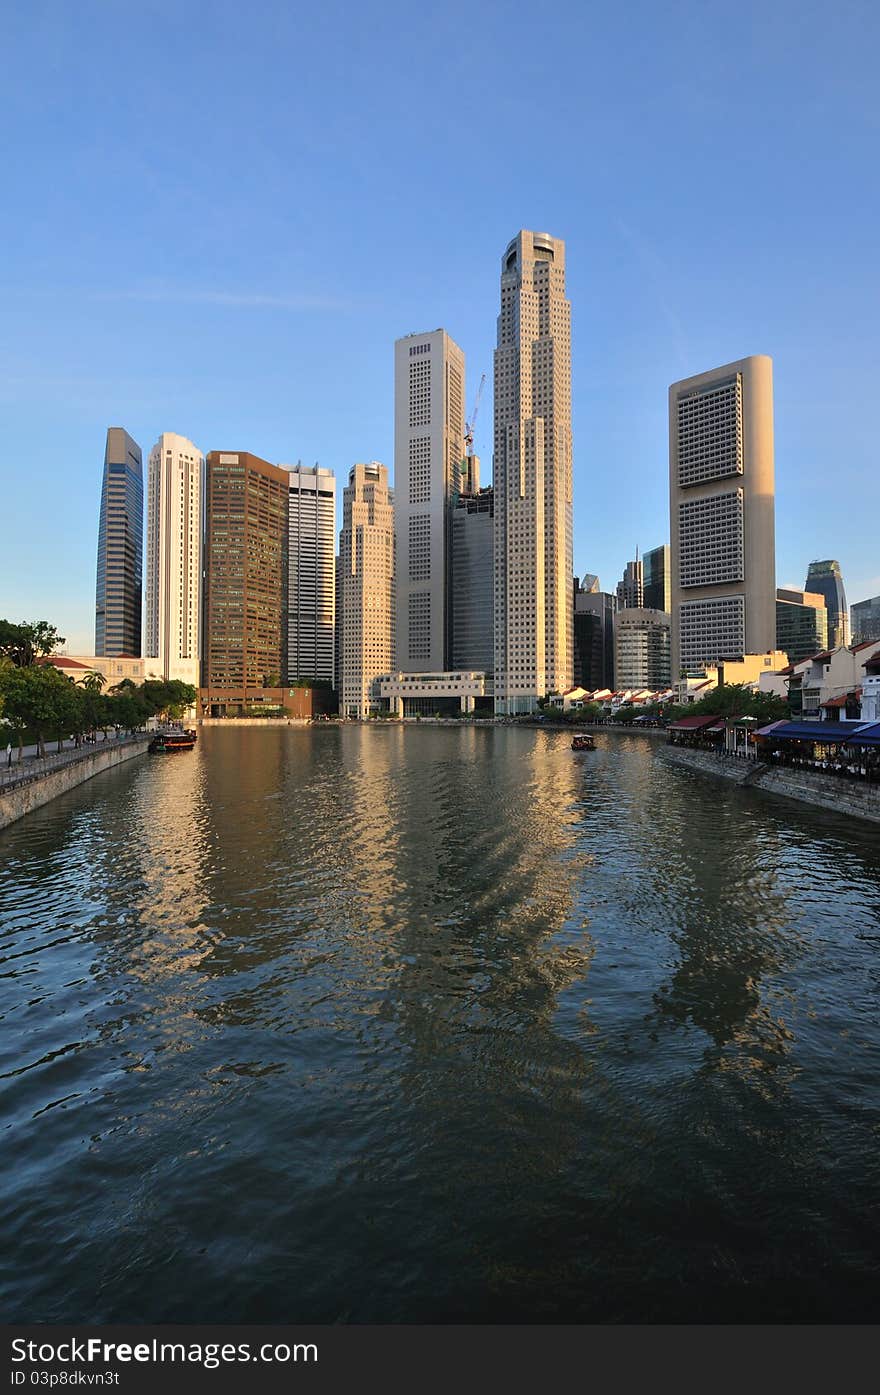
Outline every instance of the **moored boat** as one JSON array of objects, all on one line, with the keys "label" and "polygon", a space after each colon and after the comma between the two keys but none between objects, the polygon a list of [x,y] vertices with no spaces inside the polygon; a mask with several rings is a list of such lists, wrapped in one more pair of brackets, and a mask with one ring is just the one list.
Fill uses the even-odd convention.
[{"label": "moored boat", "polygon": [[160,729],[155,732],[148,748],[149,753],[164,753],[174,751],[192,750],[196,743],[197,735],[195,730],[175,729]]}]

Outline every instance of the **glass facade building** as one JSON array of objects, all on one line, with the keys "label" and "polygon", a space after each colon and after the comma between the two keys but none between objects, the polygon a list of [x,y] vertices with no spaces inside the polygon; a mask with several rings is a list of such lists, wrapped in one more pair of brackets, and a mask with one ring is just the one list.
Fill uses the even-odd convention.
[{"label": "glass facade building", "polygon": [[852,644],[857,644],[873,640],[880,639],[880,595],[852,605],[851,612]]},{"label": "glass facade building", "polygon": [[107,430],[99,521],[96,586],[95,655],[101,657],[119,655],[141,657],[142,631],[143,538],[143,481],[141,449],[125,430],[117,427]]},{"label": "glass facade building", "polygon": [[643,559],[643,604],[645,608],[657,610],[667,613],[671,612],[671,587],[670,548],[669,544],[664,544],[645,553]]},{"label": "glass facade building", "polygon": [[828,646],[834,649],[849,643],[849,617],[843,580],[839,562],[830,559],[810,562],[804,589],[808,592],[818,594],[824,597],[828,619]]},{"label": "glass facade building", "polygon": [[796,663],[824,650],[828,644],[828,619],[823,597],[816,593],[802,592],[781,588],[777,590],[776,611],[776,649],[787,653],[789,663]]},{"label": "glass facade building", "polygon": [[617,599],[613,594],[596,591],[586,591],[576,586],[574,598],[574,673],[573,682],[591,692],[606,688],[614,691],[615,683],[614,656],[614,633]]}]

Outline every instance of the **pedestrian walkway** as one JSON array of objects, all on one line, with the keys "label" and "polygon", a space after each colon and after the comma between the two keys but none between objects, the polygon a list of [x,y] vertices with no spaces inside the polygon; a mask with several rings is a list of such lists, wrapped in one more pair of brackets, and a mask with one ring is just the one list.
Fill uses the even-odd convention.
[{"label": "pedestrian walkway", "polygon": [[105,742],[103,736],[99,736],[96,742],[83,742],[78,748],[72,739],[65,741],[62,751],[50,751],[44,758],[38,755],[36,746],[23,747],[23,759],[18,761],[18,747],[7,748],[0,772],[0,789],[9,789],[42,777],[51,772],[92,756],[108,748],[126,744],[134,740],[142,740],[145,733],[139,733],[135,736],[109,734]]}]

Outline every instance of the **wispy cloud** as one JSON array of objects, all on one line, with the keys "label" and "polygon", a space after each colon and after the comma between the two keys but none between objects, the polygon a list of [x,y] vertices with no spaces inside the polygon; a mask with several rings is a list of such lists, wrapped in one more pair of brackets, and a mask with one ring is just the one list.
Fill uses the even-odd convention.
[{"label": "wispy cloud", "polygon": [[49,298],[57,301],[60,296],[102,302],[133,302],[213,306],[235,309],[267,309],[298,313],[312,311],[345,311],[362,308],[360,303],[350,298],[321,293],[309,294],[286,294],[282,292],[242,291],[167,285],[102,289],[89,288],[11,287],[0,289],[2,297]]},{"label": "wispy cloud", "polygon": [[291,295],[263,292],[237,292],[220,290],[176,287],[158,287],[115,290],[93,293],[94,299],[212,305],[236,308],[264,308],[294,311],[345,309],[352,308],[353,302],[343,298],[319,294]]}]

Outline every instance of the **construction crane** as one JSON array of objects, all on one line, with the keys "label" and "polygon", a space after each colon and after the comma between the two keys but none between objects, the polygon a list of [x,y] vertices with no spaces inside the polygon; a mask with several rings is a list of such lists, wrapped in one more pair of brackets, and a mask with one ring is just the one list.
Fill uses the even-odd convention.
[{"label": "construction crane", "polygon": [[480,382],[471,416],[469,422],[466,422],[465,437],[467,456],[473,455],[474,429],[487,374],[483,373]]},{"label": "construction crane", "polygon": [[462,492],[469,495],[476,492],[476,481],[474,475],[473,450],[475,424],[486,379],[485,373],[483,373],[480,382],[469,421],[466,421],[464,438],[466,449],[466,455],[460,465],[460,474],[462,478]]}]

